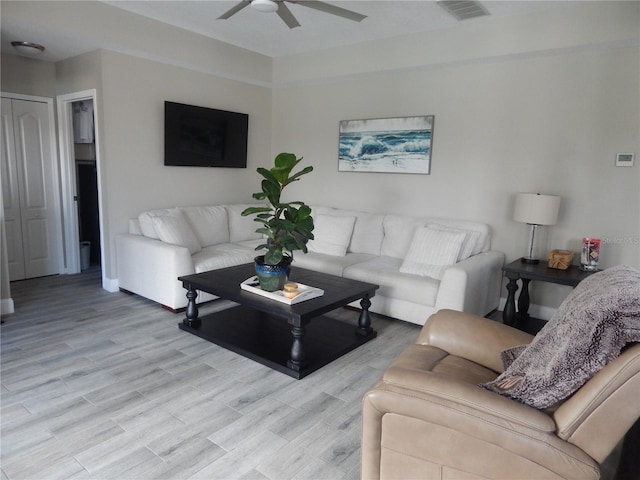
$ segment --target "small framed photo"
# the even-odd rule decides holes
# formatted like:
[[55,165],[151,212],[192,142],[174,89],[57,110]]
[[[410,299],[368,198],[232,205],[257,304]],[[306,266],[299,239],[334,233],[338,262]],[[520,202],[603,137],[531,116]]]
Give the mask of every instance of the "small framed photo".
[[616,166],[619,167],[632,167],[634,163],[634,154],[632,153],[618,153],[616,159]]

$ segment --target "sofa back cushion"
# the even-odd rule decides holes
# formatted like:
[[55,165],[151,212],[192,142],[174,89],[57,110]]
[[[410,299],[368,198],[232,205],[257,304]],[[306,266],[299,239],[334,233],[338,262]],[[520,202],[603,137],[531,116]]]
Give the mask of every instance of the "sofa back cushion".
[[170,209],[158,209],[140,213],[138,217],[139,226],[143,236],[154,239],[160,239],[156,231],[153,219],[157,216],[162,216],[168,214],[170,211]]
[[456,261],[460,261],[472,256],[473,252],[476,247],[477,242],[481,234],[477,231],[451,227],[435,223],[429,223],[426,227],[434,230],[447,233],[457,233],[463,235],[463,241]]
[[344,217],[355,217],[355,223],[348,247],[346,252],[380,255],[383,238],[383,223],[384,215],[358,211],[338,209],[329,207],[319,206],[312,207],[312,214],[315,218],[319,215],[324,215]]
[[450,227],[457,230],[462,230],[471,233],[470,241],[473,246],[472,246],[470,255],[475,255],[484,252],[489,251],[491,246],[491,233],[488,225],[480,222],[441,218],[428,218],[426,223],[433,227],[433,224]]
[[390,214],[385,216],[383,221],[384,237],[381,250],[381,255],[404,259],[411,244],[416,229],[425,226],[425,219]]
[[[234,205],[191,207],[180,207],[200,244],[204,247],[229,242],[238,242],[263,238],[255,231],[260,225],[253,220],[255,216],[241,217],[241,212],[248,207],[256,205],[242,204],[232,204]],[[153,222],[155,217],[167,215],[172,209],[158,209],[144,212],[138,215],[138,223],[142,235],[155,239],[160,239]]]
[[129,234],[138,235],[143,235],[138,218],[130,218],[128,224],[128,232]]
[[241,212],[247,208],[256,205],[244,204],[234,204],[232,205],[224,205],[227,210],[228,218],[230,242],[238,242],[255,239],[262,238],[262,235],[254,231],[262,225],[254,221],[255,215],[246,216],[242,216]]
[[314,239],[309,241],[307,246],[309,251],[335,256],[345,256],[352,237],[353,230],[356,218],[355,217],[324,215],[316,215],[314,218]]
[[400,268],[400,272],[429,277],[441,280],[443,274],[446,269],[458,261],[459,255],[466,237],[465,233],[427,227],[419,227],[415,232],[410,247]]
[[196,236],[186,220],[185,216],[179,208],[170,209],[165,215],[157,215],[152,218],[155,231],[162,242],[189,248],[190,255],[200,251],[202,247]]
[[385,216],[383,224],[384,232],[381,255],[399,258],[405,258],[413,239],[416,229],[427,226],[431,228],[449,231],[464,232],[466,236],[465,241],[459,255],[458,261],[473,255],[490,250],[490,231],[488,225],[478,222],[440,218],[422,218],[390,214]]
[[202,247],[204,247],[226,243],[230,241],[229,227],[227,210],[222,206],[200,206],[196,207],[182,207],[181,209],[187,221],[191,227]]

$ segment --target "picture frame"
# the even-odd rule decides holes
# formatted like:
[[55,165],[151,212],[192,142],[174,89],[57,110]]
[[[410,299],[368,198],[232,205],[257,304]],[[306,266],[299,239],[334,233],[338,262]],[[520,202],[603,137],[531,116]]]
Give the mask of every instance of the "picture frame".
[[368,172],[381,173],[430,174],[433,138],[434,115],[350,120],[341,120],[339,126],[339,148],[338,171],[343,172]]
[[634,154],[632,153],[618,153],[616,157],[616,164],[614,164],[618,167],[632,167],[634,163]]

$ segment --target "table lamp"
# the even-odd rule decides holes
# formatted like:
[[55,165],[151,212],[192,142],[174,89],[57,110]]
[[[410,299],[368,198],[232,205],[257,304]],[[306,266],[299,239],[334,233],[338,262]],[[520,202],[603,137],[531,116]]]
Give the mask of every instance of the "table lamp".
[[559,211],[560,197],[553,195],[546,195],[538,193],[519,193],[516,197],[513,220],[530,225],[530,234],[527,255],[521,258],[522,263],[535,264],[540,263],[534,252],[536,230],[538,226],[545,226],[556,225]]

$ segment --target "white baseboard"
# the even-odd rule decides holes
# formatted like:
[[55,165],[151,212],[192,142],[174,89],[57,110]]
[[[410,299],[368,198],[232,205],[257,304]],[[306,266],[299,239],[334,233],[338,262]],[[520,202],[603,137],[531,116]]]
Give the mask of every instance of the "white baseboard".
[[[532,317],[548,321],[552,318],[555,313],[557,309],[555,308],[549,307],[542,305],[534,304],[530,304],[528,313]],[[506,298],[502,297],[500,299],[499,310],[503,311],[506,303]]]
[[102,283],[102,288],[112,293],[119,291],[119,284],[118,279],[111,279],[104,277],[103,276]]
[[0,314],[2,315],[6,315],[11,314],[15,312],[13,299],[12,298],[9,298],[5,299],[1,299],[0,302]]

